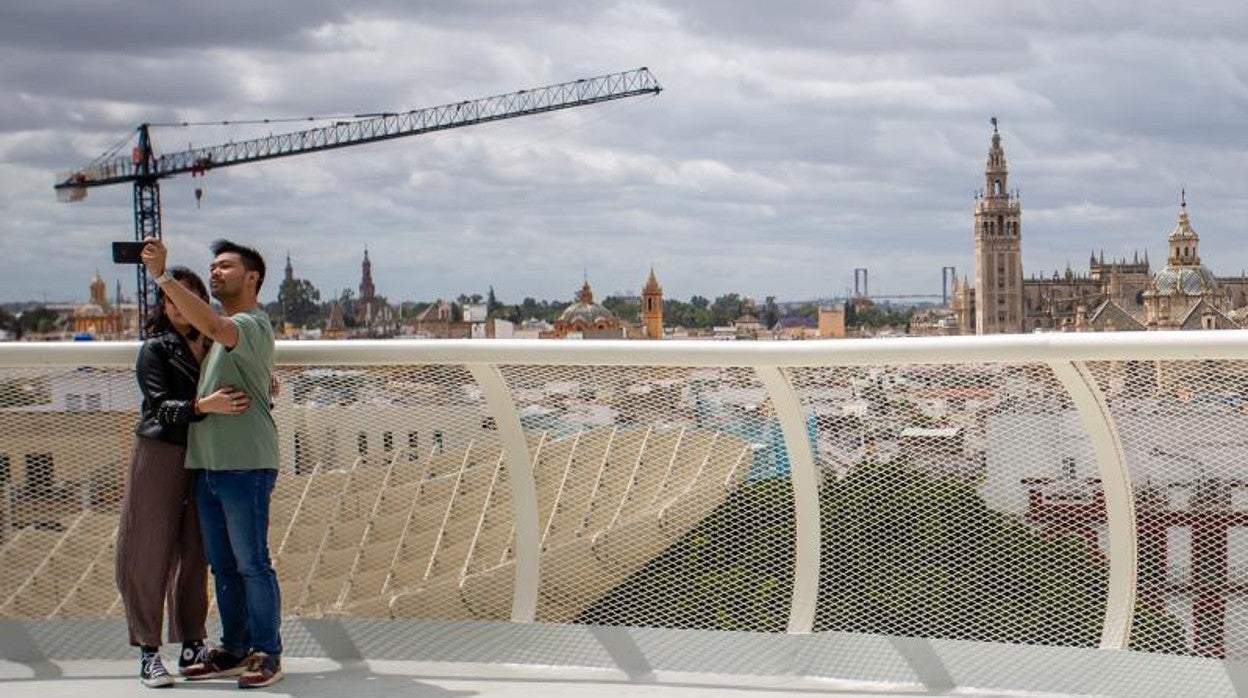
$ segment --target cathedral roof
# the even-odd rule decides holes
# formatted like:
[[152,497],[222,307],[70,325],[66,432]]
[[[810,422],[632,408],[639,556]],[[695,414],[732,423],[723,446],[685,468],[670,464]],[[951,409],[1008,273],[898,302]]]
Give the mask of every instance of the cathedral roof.
[[1210,315],[1213,319],[1213,329],[1237,329],[1241,326],[1231,317],[1203,299],[1200,299],[1180,317],[1179,325],[1183,329],[1201,329],[1205,328],[1203,316]]
[[1107,299],[1088,316],[1088,324],[1098,329],[1131,330],[1142,330],[1147,329],[1142,322],[1111,299]]

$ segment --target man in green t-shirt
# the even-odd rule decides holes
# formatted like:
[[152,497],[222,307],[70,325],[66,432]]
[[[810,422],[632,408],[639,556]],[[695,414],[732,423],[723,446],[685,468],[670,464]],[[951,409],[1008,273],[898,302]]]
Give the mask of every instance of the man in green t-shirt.
[[281,680],[280,591],[268,550],[269,505],[279,465],[277,430],[270,411],[269,397],[274,358],[274,333],[267,315],[259,308],[258,293],[265,276],[264,258],[253,249],[221,239],[210,246],[215,257],[210,267],[210,290],[225,312],[219,316],[208,304],[166,274],[167,249],[158,238],[147,238],[142,254],[143,264],[169,300],[193,326],[214,342],[201,367],[197,395],[204,398],[221,386],[231,386],[245,393],[231,414],[209,414],[190,426],[185,467],[199,471],[195,492],[206,556],[213,573],[222,625],[221,646],[209,651],[204,661],[182,671],[189,680],[237,676],[240,689],[267,686]]

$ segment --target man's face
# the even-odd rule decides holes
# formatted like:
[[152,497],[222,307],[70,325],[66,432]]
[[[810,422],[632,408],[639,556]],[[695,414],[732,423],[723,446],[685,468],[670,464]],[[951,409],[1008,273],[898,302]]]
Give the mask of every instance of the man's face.
[[[226,300],[236,298],[243,294],[248,288],[254,288],[254,281],[258,276],[258,272],[247,272],[239,253],[225,252],[217,256],[210,265],[210,275],[209,284],[212,296],[220,300]],[[249,278],[253,281],[249,284]]]

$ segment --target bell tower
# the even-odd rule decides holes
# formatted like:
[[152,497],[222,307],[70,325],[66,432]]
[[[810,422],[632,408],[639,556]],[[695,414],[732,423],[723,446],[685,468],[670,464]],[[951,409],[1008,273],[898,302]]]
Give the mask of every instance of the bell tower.
[[993,133],[985,171],[985,189],[976,196],[974,216],[975,328],[977,334],[1025,333],[1023,310],[1023,279],[1021,257],[1021,233],[1020,228],[1021,204],[1016,192],[1012,194],[1007,185],[1008,171],[995,116],[992,120]]
[[373,282],[371,270],[372,266],[367,248],[365,248],[362,266],[362,273],[357,306],[359,313],[357,317],[362,317],[366,324],[372,326],[377,309],[377,301],[375,295],[375,287]]
[[365,248],[362,266],[362,271],[361,282],[359,288],[359,300],[364,303],[371,303],[375,297],[375,288],[372,277],[371,269],[372,265],[369,256],[367,248]]
[[662,289],[658,282],[652,265],[646,284],[642,292],[642,301],[641,318],[647,339],[663,339],[663,302]]

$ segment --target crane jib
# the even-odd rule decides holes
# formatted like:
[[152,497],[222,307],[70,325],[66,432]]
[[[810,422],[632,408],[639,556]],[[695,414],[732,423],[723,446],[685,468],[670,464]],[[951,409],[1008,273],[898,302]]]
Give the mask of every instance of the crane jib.
[[[133,183],[135,240],[162,236],[159,179],[188,172],[195,176],[216,168],[356,145],[593,104],[647,94],[657,94],[663,89],[645,67],[634,70],[407,112],[364,115],[354,120],[341,120],[327,126],[156,156],[151,143],[149,123],[138,126],[138,143],[130,157],[101,158],[86,167],[59,177],[54,187],[61,201],[81,201],[89,188],[120,183]],[[136,265],[138,317],[146,317],[157,293],[143,265]]]
[[640,69],[400,113],[361,114],[356,120],[336,122],[327,126],[160,155],[152,154],[150,143],[143,142],[130,157],[118,157],[98,162],[64,177],[54,186],[58,189],[76,189],[167,177],[183,173],[201,174],[215,168],[363,144],[582,106],[648,94],[658,94],[663,89],[647,68]]
[[[386,140],[496,121],[641,95],[658,94],[663,89],[648,69],[642,68],[500,95],[394,114],[370,115],[325,126],[268,137],[157,155],[151,145],[150,124],[139,125],[139,143],[130,156],[99,160],[71,174],[57,177],[56,194],[61,201],[80,201],[90,187],[131,183],[135,190],[135,240],[161,236],[160,179],[188,172],[193,176],[217,168]],[[149,280],[145,266],[136,265],[135,271],[139,317],[147,317],[147,309],[156,303],[156,285]]]

